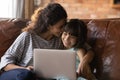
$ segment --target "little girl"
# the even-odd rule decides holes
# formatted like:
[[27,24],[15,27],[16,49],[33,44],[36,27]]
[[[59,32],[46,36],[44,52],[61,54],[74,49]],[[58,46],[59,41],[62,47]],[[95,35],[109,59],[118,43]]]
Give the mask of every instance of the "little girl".
[[78,66],[77,71],[78,77],[80,76],[86,78],[88,80],[95,80],[95,76],[93,74],[89,64],[92,60],[94,56],[94,55],[93,51],[92,51],[90,46],[88,45],[86,41],[87,39],[87,28],[86,24],[82,21],[78,19],[71,19],[66,25],[63,29],[63,32],[61,37],[62,39],[63,44],[67,49],[71,49],[76,51],[78,56],[77,57],[79,58],[80,62],[77,66]]

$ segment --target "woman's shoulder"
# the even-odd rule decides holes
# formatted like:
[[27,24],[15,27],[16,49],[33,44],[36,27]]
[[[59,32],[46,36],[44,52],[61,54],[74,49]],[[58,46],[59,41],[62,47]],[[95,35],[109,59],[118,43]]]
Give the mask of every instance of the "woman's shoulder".
[[25,31],[23,32],[18,36],[25,37],[33,35],[33,33]]
[[17,38],[17,39],[22,40],[23,38],[23,40],[27,38],[31,38],[30,37],[32,34],[29,32],[25,32],[27,31],[20,33],[20,34]]
[[30,34],[30,33],[26,31],[23,32],[19,35],[26,36]]

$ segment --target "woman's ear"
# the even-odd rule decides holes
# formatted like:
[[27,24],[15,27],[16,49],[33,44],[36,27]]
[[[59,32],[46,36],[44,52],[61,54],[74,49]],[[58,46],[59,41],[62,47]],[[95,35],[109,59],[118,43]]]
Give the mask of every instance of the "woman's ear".
[[46,28],[49,30],[52,26],[50,25]]

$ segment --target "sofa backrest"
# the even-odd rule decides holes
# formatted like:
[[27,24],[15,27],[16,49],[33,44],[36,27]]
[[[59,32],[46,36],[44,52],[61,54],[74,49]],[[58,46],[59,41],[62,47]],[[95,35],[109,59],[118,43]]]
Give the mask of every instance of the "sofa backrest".
[[0,59],[1,57],[13,42],[16,38],[21,32],[21,29],[26,26],[26,24],[28,20],[22,19],[0,19]]
[[97,19],[93,20],[84,20],[88,22],[87,24],[88,26],[88,41],[91,45],[92,46],[94,51],[96,55],[95,59],[94,59],[96,70],[96,74],[97,74],[96,76],[101,80],[120,80],[120,72],[119,74],[120,66],[119,62],[120,60],[120,53],[119,55],[120,51],[120,19],[102,19],[96,20]]

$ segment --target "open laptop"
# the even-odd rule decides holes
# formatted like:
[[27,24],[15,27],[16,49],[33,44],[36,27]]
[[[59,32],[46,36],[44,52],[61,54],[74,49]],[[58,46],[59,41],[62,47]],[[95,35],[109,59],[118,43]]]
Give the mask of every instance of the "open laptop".
[[37,76],[50,79],[55,79],[60,80],[57,78],[65,78],[67,80],[76,80],[76,56],[75,52],[68,50],[63,50],[47,49],[34,49],[33,61],[34,63],[34,70],[37,75]]

